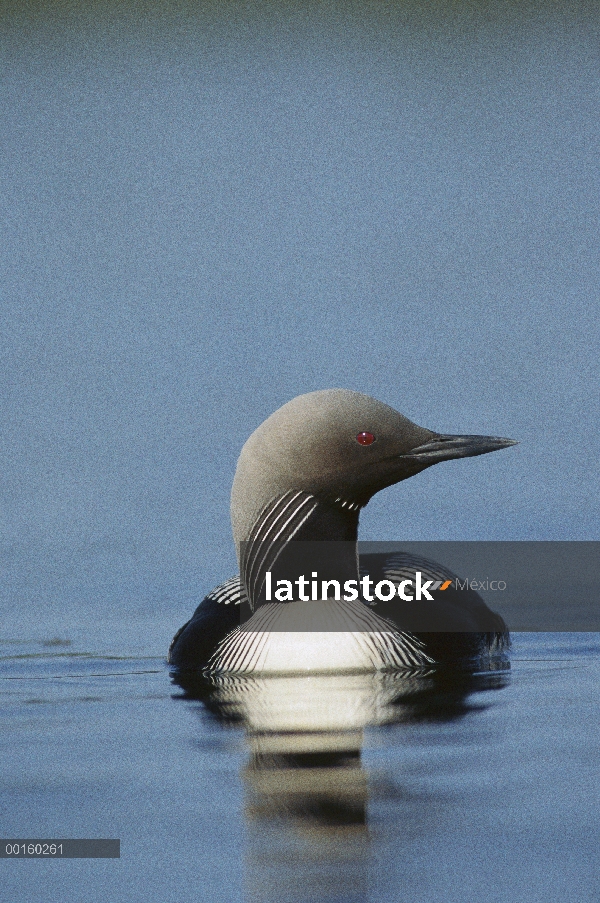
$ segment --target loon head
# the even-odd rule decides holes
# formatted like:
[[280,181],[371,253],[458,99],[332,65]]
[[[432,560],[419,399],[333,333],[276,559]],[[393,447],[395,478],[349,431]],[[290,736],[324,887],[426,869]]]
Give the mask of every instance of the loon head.
[[[294,523],[300,524],[299,515],[308,512],[313,520],[313,532],[304,533],[302,539],[349,539],[356,530],[359,509],[377,492],[412,476],[441,461],[483,454],[516,444],[513,440],[489,436],[440,434],[417,425],[391,407],[365,394],[343,389],[329,389],[301,395],[284,405],[264,421],[247,440],[240,455],[232,489],[231,510],[233,532],[236,546],[251,539],[262,513],[278,500],[295,496],[304,505]],[[317,513],[322,517],[329,511],[326,532],[319,532]],[[332,515],[335,509],[341,516],[337,523]],[[283,525],[285,518],[281,515],[278,522]]]

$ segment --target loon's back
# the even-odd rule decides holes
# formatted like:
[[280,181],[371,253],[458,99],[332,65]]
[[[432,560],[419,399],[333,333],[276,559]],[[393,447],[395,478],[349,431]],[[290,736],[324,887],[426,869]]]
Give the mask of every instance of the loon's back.
[[[420,668],[433,664],[439,666],[472,664],[483,657],[501,654],[509,645],[508,631],[501,617],[490,610],[480,596],[472,590],[457,590],[455,573],[429,560],[403,551],[363,554],[360,558],[360,576],[369,575],[375,584],[384,579],[396,584],[420,571],[424,581],[453,582],[443,593],[435,593],[433,602],[426,603],[434,624],[443,629],[419,631],[418,607],[396,596],[391,600],[353,603],[365,619],[373,615],[385,622],[385,627],[374,619],[357,626],[356,632],[387,633],[393,628],[401,638],[403,653],[395,662],[399,668]],[[175,635],[169,651],[169,663],[180,669],[240,672],[250,671],[251,656],[242,657],[238,668],[226,666],[223,656],[220,664],[217,652],[240,627],[247,633],[259,632],[263,635],[269,632],[257,618],[261,608],[254,615],[239,576],[234,576],[218,586],[204,598],[189,621]],[[272,630],[271,642],[276,642],[282,631]],[[339,634],[331,633],[331,644],[339,642]],[[295,606],[295,602],[273,604],[279,606]],[[414,650],[422,650],[423,655],[414,655]],[[342,601],[339,606],[350,606]]]

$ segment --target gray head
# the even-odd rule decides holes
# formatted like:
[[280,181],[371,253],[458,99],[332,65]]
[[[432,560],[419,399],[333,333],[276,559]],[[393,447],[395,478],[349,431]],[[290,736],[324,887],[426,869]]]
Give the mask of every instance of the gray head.
[[415,424],[389,406],[367,395],[343,389],[330,389],[301,395],[284,405],[263,422],[247,441],[240,455],[232,489],[231,512],[235,545],[248,539],[258,516],[269,503],[294,489],[309,493],[325,504],[346,503],[351,511],[364,506],[375,493],[407,478],[438,462],[487,453],[516,444],[513,440],[483,436],[452,436],[439,434]]

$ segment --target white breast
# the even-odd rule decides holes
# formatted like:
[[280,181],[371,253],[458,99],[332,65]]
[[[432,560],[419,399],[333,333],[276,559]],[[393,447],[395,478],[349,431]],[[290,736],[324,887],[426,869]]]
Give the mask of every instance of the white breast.
[[315,602],[272,603],[261,606],[247,622],[228,635],[211,658],[208,669],[214,673],[297,674],[332,672],[371,672],[390,669],[419,669],[431,665],[432,661],[423,651],[421,643],[409,634],[399,632],[359,601],[345,602],[329,599]]

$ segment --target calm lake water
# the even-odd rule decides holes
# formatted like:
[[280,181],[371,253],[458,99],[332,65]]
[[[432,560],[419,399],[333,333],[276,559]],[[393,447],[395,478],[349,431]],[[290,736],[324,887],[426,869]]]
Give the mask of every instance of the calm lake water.
[[121,838],[119,860],[0,861],[5,900],[47,903],[62,901],[241,901],[353,903],[357,901],[511,901],[597,901],[600,891],[598,857],[600,738],[597,700],[600,677],[600,634],[518,634],[514,636],[510,670],[482,674],[461,682],[434,678],[350,677],[225,682],[220,687],[183,689],[172,682],[163,659],[84,654],[73,647],[20,641],[3,643],[0,678],[2,729],[2,832],[3,837]]

